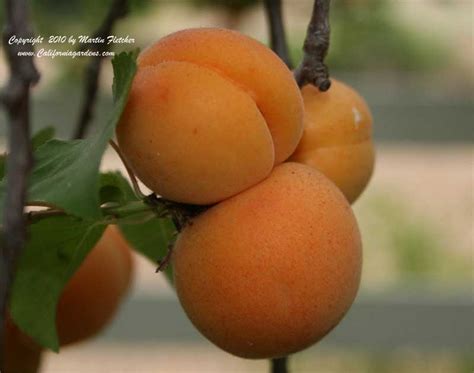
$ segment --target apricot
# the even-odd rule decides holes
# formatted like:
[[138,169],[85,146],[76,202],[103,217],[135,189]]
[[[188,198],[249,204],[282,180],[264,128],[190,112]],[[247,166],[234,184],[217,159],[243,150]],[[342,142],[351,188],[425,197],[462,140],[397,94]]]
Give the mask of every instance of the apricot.
[[287,159],[295,150],[303,132],[303,104],[300,91],[290,71],[274,52],[257,41],[235,31],[213,28],[182,30],[163,38],[141,53],[138,59],[138,70],[133,82],[126,107],[117,127],[117,137],[120,149],[140,180],[154,192],[170,200],[196,204],[210,204],[227,198],[259,182],[269,175],[273,167]]
[[35,343],[21,332],[13,323],[7,314],[7,321],[5,322],[4,365],[3,364],[4,373],[37,373],[41,362],[42,348]]
[[275,168],[269,177],[260,183],[212,207],[197,217],[180,233],[173,251],[174,282],[180,302],[191,321],[202,334],[225,351],[244,358],[270,358],[279,357],[302,350],[318,341],[337,325],[352,304],[358,289],[361,270],[361,239],[356,220],[348,203],[337,187],[318,171],[308,166],[296,163],[284,163]]
[[331,88],[326,92],[321,92],[312,85],[306,85],[302,90],[305,109],[304,126],[304,134],[295,152],[291,157],[291,161],[303,163],[318,169],[330,179],[339,187],[350,203],[354,202],[360,195],[367,185],[372,175],[375,159],[372,138],[372,118],[369,108],[364,100],[355,90],[339,81],[333,79]]
[[63,291],[57,307],[57,317],[56,321],[59,339],[62,346],[90,338],[102,330],[112,319],[119,307],[131,284],[133,269],[133,263],[130,248],[117,227],[109,226],[99,241],[70,280]]
[[[133,271],[133,262],[130,248],[116,226],[108,226],[103,235],[64,288],[57,306],[56,324],[61,347],[93,337],[102,330],[113,318],[131,283]],[[36,372],[40,363],[41,347],[16,327],[12,320],[8,318],[6,324],[5,357],[5,373],[21,373]]]

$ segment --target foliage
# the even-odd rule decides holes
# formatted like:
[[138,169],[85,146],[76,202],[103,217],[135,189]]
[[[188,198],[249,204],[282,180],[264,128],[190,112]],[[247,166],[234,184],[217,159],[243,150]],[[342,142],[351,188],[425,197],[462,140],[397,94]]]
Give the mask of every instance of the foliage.
[[[113,93],[114,105],[107,122],[99,128],[95,136],[83,140],[63,141],[52,139],[53,132],[50,128],[42,130],[32,138],[35,162],[33,171],[29,181],[28,202],[52,205],[49,216],[42,211],[33,211],[27,215],[29,223],[29,239],[20,259],[13,286],[9,307],[11,315],[16,325],[41,345],[57,351],[59,346],[55,323],[57,302],[65,285],[101,236],[107,224],[119,224],[127,240],[134,245],[136,250],[155,261],[166,254],[169,240],[176,230],[169,219],[158,219],[148,204],[136,197],[128,181],[119,172],[99,174],[99,164],[124,107],[136,69],[136,60],[137,51],[129,53],[121,53],[112,60],[114,71]],[[5,180],[0,180],[0,201],[5,199]],[[2,162],[0,170],[3,174]]]
[[[117,122],[125,105],[131,83],[136,70],[134,59],[137,53],[129,54],[124,53],[117,56],[113,61],[115,74],[114,81],[114,97],[115,103],[114,108],[106,126],[100,128],[97,135],[84,140],[65,141],[51,140],[39,147],[35,153],[35,163],[29,181],[28,200],[51,204],[75,216],[86,218],[95,218],[99,217],[98,184],[98,172],[102,156],[112,135]],[[0,182],[0,195],[5,187],[5,182]],[[54,187],[58,185],[64,186],[59,190]],[[0,206],[1,213],[3,202]]]
[[[34,135],[31,140],[32,149],[35,150],[42,145],[54,137],[55,131],[54,127],[45,127]],[[0,154],[0,184],[5,175],[6,169],[6,154]]]
[[37,342],[56,351],[60,348],[56,333],[56,306],[64,286],[80,265],[90,250],[100,237],[105,228],[105,224],[99,224],[93,219],[83,220],[68,216],[62,216],[44,220],[30,226],[30,237],[19,264],[12,291],[10,302],[10,312],[17,326],[33,338]]

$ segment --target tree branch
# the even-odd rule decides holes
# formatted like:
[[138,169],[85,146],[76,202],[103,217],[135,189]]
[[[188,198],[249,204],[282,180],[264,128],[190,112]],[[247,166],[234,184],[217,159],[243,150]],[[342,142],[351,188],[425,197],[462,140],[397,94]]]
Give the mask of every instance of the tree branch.
[[290,69],[292,68],[292,64],[290,59],[286,37],[285,29],[283,20],[282,7],[281,0],[264,0],[264,3],[269,27],[271,39],[271,47],[274,52],[281,58]]
[[320,91],[327,91],[330,87],[331,83],[329,79],[329,72],[327,67],[324,62],[329,46],[330,33],[329,16],[330,0],[315,0],[311,19],[308,27],[303,49],[304,55],[302,62],[295,70],[294,74],[297,82],[300,87],[306,84],[312,84],[319,88]]
[[[86,68],[85,77],[85,84],[83,94],[83,98],[75,132],[73,138],[79,139],[84,137],[92,119],[98,91],[99,78],[103,59],[103,52],[108,51],[109,47],[107,43],[84,44],[81,48],[82,50],[88,47],[99,52],[99,57],[91,57],[91,61]],[[126,16],[129,9],[128,4],[128,0],[113,0],[106,16],[103,22],[94,34],[92,38],[102,38],[106,39],[110,34],[117,20]]]
[[280,358],[276,358],[271,360],[271,373],[288,373],[288,369],[287,365],[288,359],[287,357],[282,357]]
[[1,241],[0,270],[0,370],[4,367],[5,335],[5,318],[9,295],[15,272],[17,262],[26,241],[26,223],[24,213],[24,206],[26,197],[28,177],[33,163],[30,140],[29,109],[30,87],[39,80],[39,74],[35,67],[32,56],[19,56],[19,52],[34,52],[31,44],[9,44],[10,37],[26,38],[33,37],[29,24],[27,0],[5,0],[5,28],[3,34],[3,40],[8,64],[10,71],[10,78],[1,95],[1,101],[8,114],[9,128],[8,141],[9,155],[7,160],[6,191]]

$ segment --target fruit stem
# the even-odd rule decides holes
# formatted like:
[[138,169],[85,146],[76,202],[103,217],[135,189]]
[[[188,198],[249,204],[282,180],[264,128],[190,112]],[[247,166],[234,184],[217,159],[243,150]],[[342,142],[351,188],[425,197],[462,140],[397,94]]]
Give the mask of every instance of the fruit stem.
[[271,360],[271,373],[288,373],[288,357],[282,357],[280,358],[276,358]]
[[128,203],[124,205],[116,206],[103,206],[102,211],[105,215],[112,216],[117,219],[128,217],[135,214],[149,211],[152,209],[147,204],[142,201],[134,201]]
[[320,91],[326,91],[330,88],[331,82],[329,79],[329,71],[324,62],[329,47],[330,37],[329,11],[330,5],[330,0],[315,0],[312,13],[311,19],[309,23],[303,48],[304,52],[303,60],[293,73],[300,88],[306,84],[312,84],[320,89]]
[[190,224],[192,219],[208,209],[213,205],[198,205],[186,204],[172,201],[159,197],[154,194],[148,195],[144,202],[154,207],[155,211],[159,217],[171,217],[178,231],[181,231],[186,225]]
[[125,168],[132,183],[132,184],[136,197],[140,199],[144,199],[146,197],[144,193],[142,192],[138,183],[138,181],[128,162],[121,151],[118,145],[112,140],[108,142],[115,151],[121,160]]

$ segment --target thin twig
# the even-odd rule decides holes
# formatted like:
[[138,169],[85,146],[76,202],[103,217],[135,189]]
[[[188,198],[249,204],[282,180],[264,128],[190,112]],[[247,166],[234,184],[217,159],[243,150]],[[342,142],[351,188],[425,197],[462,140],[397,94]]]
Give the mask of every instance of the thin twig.
[[25,203],[25,207],[43,207],[51,209],[55,209],[57,207],[47,202],[37,201],[28,201]]
[[271,373],[288,373],[288,358],[286,357],[282,357],[280,358],[276,358],[271,360]]
[[290,69],[292,69],[292,65],[288,49],[282,11],[282,5],[281,0],[264,0],[264,3],[269,27],[271,39],[271,47],[274,52],[281,58]]
[[330,33],[329,16],[330,0],[315,0],[311,19],[308,27],[303,49],[304,53],[303,59],[300,65],[296,68],[294,73],[297,84],[301,87],[307,84],[312,84],[319,88],[320,91],[327,91],[330,87],[331,83],[329,79],[329,72],[327,66],[323,63],[329,47]]
[[[103,53],[109,50],[109,45],[106,43],[85,44],[81,46],[81,50],[87,48],[99,52],[99,56],[95,57],[91,57],[91,61],[86,68],[85,79],[86,80],[83,95],[83,99],[75,132],[73,138],[78,139],[84,137],[92,119],[98,91],[99,79],[103,57]],[[101,38],[106,39],[110,34],[116,21],[121,18],[125,17],[128,12],[128,0],[113,0],[108,12],[102,24],[94,34],[93,38]]]
[[167,247],[167,251],[164,257],[159,259],[157,263],[158,265],[157,270],[156,268],[155,273],[162,272],[166,270],[170,264],[171,262],[173,250],[176,241],[178,236],[178,231],[176,231],[173,236],[168,243]]
[[5,28],[3,34],[3,40],[8,64],[10,71],[10,78],[2,93],[1,100],[8,114],[9,126],[9,132],[8,147],[10,152],[7,161],[6,186],[6,194],[4,207],[3,228],[0,244],[1,248],[0,263],[0,372],[4,366],[5,318],[9,295],[15,272],[17,262],[26,241],[26,222],[24,214],[24,206],[26,198],[28,178],[33,163],[30,136],[29,109],[30,87],[39,80],[39,74],[35,67],[32,56],[21,56],[18,52],[33,52],[33,46],[29,44],[24,44],[9,43],[10,37],[27,38],[32,36],[29,20],[27,2],[26,0],[5,0]]
[[67,214],[64,210],[50,209],[47,210],[31,211],[26,214],[26,219],[29,224],[35,223],[42,219],[59,216],[66,216]]
[[142,199],[146,198],[146,196],[141,190],[137,179],[133,171],[128,163],[128,162],[120,150],[120,149],[116,143],[112,140],[110,140],[109,143],[115,151],[121,160],[123,164],[132,183],[137,198]]

